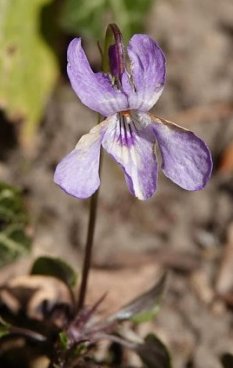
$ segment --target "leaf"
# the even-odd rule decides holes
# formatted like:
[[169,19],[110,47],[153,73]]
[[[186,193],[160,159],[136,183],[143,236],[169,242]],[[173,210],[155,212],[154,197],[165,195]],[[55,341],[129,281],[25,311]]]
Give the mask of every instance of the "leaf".
[[142,33],[144,29],[145,21],[145,17],[154,2],[155,1],[149,0],[120,0],[122,1],[109,0],[109,5],[113,12],[114,19],[119,26],[122,31],[125,40],[129,40],[130,37],[135,33]]
[[2,225],[12,222],[19,222],[24,223],[27,221],[26,214],[24,209],[23,202],[20,191],[18,189],[11,186],[5,183],[1,182],[0,183],[0,229],[4,226]]
[[171,368],[171,361],[170,356],[166,347],[155,335],[151,334],[149,334],[146,338],[144,344],[138,344],[135,350],[140,357],[146,368]]
[[50,0],[0,0],[0,104],[5,110],[9,119],[16,121],[23,121],[22,139],[29,144],[30,140],[42,115],[44,107],[54,85],[58,72],[58,66],[53,52],[46,41],[42,32],[41,17],[41,13],[45,6],[52,2]]
[[76,283],[77,277],[77,276],[73,269],[66,263],[62,260],[58,258],[46,257],[39,257],[34,263],[32,267],[31,274],[36,275],[41,275],[52,276],[61,280],[67,285],[70,287],[74,287]]
[[223,173],[229,173],[233,172],[233,142],[231,142],[225,149],[223,153],[222,159],[220,165],[220,171]]
[[222,367],[225,368],[232,368],[233,366],[233,355],[230,353],[224,353],[223,355],[222,353],[221,359]]
[[[14,324],[20,326],[22,323],[22,313],[25,318],[29,320],[46,321],[51,321],[52,324],[61,327],[69,317],[72,309],[73,309],[73,297],[67,285],[59,279],[50,276],[38,275],[25,275],[21,276],[17,276],[5,282],[0,291],[0,300],[2,315],[3,317],[10,318]],[[32,329],[33,323],[30,327],[30,323],[24,326]],[[10,332],[13,332],[11,328]]]
[[86,37],[90,37],[98,40],[102,39],[104,30],[107,26],[106,19],[110,22],[116,22],[120,28],[126,41],[134,33],[143,31],[145,16],[153,2],[152,0],[90,0],[86,1],[78,0],[67,0],[64,4],[61,13],[61,24],[64,30],[69,33],[80,34]]
[[137,323],[145,322],[145,321],[153,319],[157,313],[159,309],[159,304],[165,287],[166,281],[166,274],[164,274],[156,284],[150,290],[139,296],[128,304],[124,306],[117,312],[113,315],[109,317],[109,321],[122,321],[130,319]]
[[66,351],[68,347],[69,341],[67,334],[63,331],[62,330],[59,334],[59,339],[61,346],[61,348],[65,351]]
[[5,230],[0,232],[0,267],[14,260],[19,257],[27,254],[31,248],[31,239],[26,235],[25,230],[23,225],[14,225],[8,226]]
[[0,182],[0,267],[14,260],[18,257],[28,253],[31,247],[31,239],[26,232],[26,228],[28,220],[26,210],[25,210],[21,194],[19,190],[7,184]]
[[103,33],[103,29],[102,29],[104,18],[104,14],[107,8],[107,0],[91,0],[87,1],[77,0],[68,0],[64,2],[63,7],[61,11],[61,17],[60,22],[62,27],[66,32],[71,33],[78,34],[82,34],[86,37],[92,37],[96,38],[102,37]]
[[0,317],[0,339],[5,336],[9,334],[10,330],[10,325],[6,322]]

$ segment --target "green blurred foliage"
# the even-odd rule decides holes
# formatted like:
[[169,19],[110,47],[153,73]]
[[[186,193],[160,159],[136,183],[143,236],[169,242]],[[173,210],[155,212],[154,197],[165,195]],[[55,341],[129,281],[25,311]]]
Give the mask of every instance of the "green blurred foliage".
[[44,107],[54,85],[58,72],[58,67],[56,59],[52,50],[45,39],[41,27],[41,14],[43,7],[50,3],[52,0],[0,0],[0,106],[4,108],[9,118],[16,121],[20,120],[23,121],[23,139],[27,143],[29,143],[43,112]]
[[63,7],[61,21],[61,25],[66,32],[81,35],[99,40],[103,38],[103,33],[108,23],[112,22],[117,23],[123,34],[125,40],[128,40],[132,34],[142,32],[144,28],[145,16],[153,2],[153,0],[65,0]]
[[20,191],[4,183],[0,183],[0,267],[14,260],[18,257],[27,253],[30,249],[31,244],[31,240],[26,231],[27,221],[28,221],[26,212],[23,203]]
[[9,334],[10,326],[7,322],[5,322],[0,316],[0,339],[5,336]]
[[4,109],[7,116],[10,120],[23,122],[21,132],[22,143],[33,147],[33,138],[37,127],[42,118],[45,106],[53,89],[59,73],[59,63],[57,55],[58,48],[61,53],[65,45],[65,34],[79,35],[97,40],[102,40],[108,23],[113,22],[118,24],[126,41],[134,33],[143,31],[145,16],[154,0],[64,0],[60,2],[56,0],[0,0],[0,108]]

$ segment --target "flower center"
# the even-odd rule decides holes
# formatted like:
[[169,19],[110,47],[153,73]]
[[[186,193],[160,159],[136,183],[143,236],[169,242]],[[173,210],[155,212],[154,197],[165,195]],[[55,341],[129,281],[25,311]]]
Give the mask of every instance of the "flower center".
[[127,110],[119,113],[119,128],[117,140],[121,145],[122,146],[126,146],[129,148],[134,145],[135,141],[135,126],[133,121],[129,110]]
[[130,110],[124,110],[126,111],[121,111],[120,114],[124,116],[122,117],[128,117],[129,119],[131,115],[130,114]]

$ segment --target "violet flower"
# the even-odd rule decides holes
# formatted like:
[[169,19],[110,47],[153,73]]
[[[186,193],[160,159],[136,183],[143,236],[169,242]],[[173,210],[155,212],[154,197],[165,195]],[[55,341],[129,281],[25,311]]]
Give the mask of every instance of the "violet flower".
[[210,177],[212,169],[212,161],[210,151],[204,142],[193,133],[171,122],[154,116],[148,112],[157,101],[163,90],[165,79],[165,57],[158,44],[147,35],[137,34],[131,38],[127,48],[126,63],[119,62],[118,45],[111,46],[109,50],[111,73],[94,73],[92,70],[82,47],[80,38],[73,39],[68,48],[68,74],[73,88],[83,104],[107,118],[80,139],[74,150],[69,153],[57,166],[54,179],[57,184],[67,193],[78,198],[86,198],[92,195],[100,186],[99,169],[100,151],[101,145],[110,154],[123,170],[129,191],[138,198],[144,200],[150,198],[156,190],[157,184],[158,166],[155,147],[159,149],[162,161],[162,169],[165,175],[181,187],[187,190],[193,191],[203,189]]

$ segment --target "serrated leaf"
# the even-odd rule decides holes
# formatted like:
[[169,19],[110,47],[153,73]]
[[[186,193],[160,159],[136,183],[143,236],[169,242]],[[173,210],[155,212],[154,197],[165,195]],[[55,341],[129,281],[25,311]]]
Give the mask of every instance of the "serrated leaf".
[[161,298],[164,291],[166,280],[166,274],[164,274],[156,284],[149,290],[143,294],[139,296],[129,303],[121,308],[120,310],[113,315],[109,317],[109,321],[117,321],[132,320],[137,323],[145,322],[145,321],[153,319],[155,315],[158,311]]
[[1,182],[0,183],[0,267],[14,260],[18,257],[27,254],[31,247],[31,239],[27,234],[25,229],[27,224],[27,214],[24,207],[22,197],[20,192],[18,189]]
[[103,34],[107,25],[106,22],[107,15],[110,22],[114,22],[118,24],[126,41],[132,34],[142,32],[144,25],[144,17],[148,11],[153,2],[152,0],[90,0],[86,1],[78,0],[67,0],[64,4],[61,14],[61,24],[66,31],[78,34],[100,40],[103,36]]
[[0,267],[14,260],[20,256],[26,255],[29,251],[31,247],[31,240],[26,234],[23,225],[9,225],[5,230],[0,232]]
[[40,119],[46,102],[55,82],[58,72],[58,68],[55,56],[44,38],[41,28],[41,13],[43,8],[53,0],[0,0],[0,106],[4,108],[9,118],[18,121],[23,121],[23,139],[28,143],[32,136]]
[[62,260],[58,258],[46,257],[39,257],[34,263],[32,267],[31,274],[36,275],[41,275],[52,276],[61,280],[67,285],[70,287],[74,287],[76,283],[77,277],[77,276],[73,269],[66,263]]
[[25,223],[27,220],[20,191],[18,189],[11,186],[5,183],[1,182],[0,183],[0,231],[3,226],[3,224],[12,222],[16,222]]
[[149,334],[146,338],[144,344],[139,344],[135,350],[140,357],[146,368],[171,368],[171,359],[168,351],[166,347],[161,341],[159,338],[152,334]]

